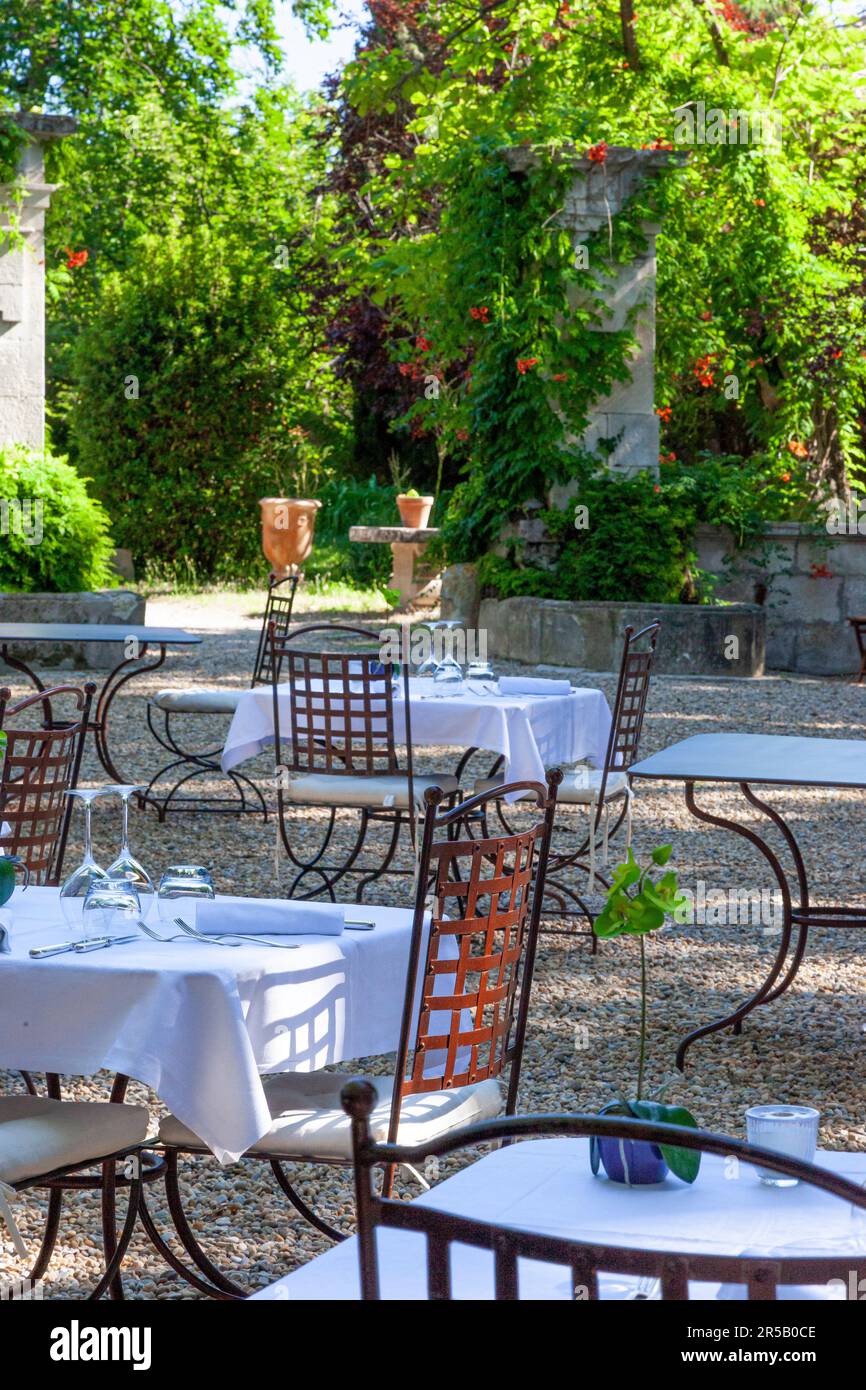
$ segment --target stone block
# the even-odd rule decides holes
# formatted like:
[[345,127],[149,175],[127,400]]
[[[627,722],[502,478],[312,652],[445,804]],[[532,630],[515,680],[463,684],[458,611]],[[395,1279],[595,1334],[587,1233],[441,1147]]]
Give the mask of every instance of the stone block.
[[487,630],[488,652],[494,661],[508,659],[526,663],[596,671],[616,671],[620,664],[624,628],[629,625],[639,629],[657,618],[663,622],[655,668],[661,673],[748,677],[763,674],[765,659],[765,612],[755,605],[705,606],[578,602],[522,598],[481,601],[479,625]]
[[478,625],[480,594],[476,565],[469,563],[449,566],[442,575],[441,592],[441,615],[443,619],[448,619],[462,622],[467,627],[473,628]]
[[[0,622],[15,623],[51,623],[98,624],[140,626],[146,623],[146,601],[144,597],[130,590],[113,589],[76,593],[28,593],[0,592]],[[121,659],[122,644],[89,643],[85,642],[42,644],[15,643],[13,653],[38,671],[63,664],[71,669],[109,670]]]

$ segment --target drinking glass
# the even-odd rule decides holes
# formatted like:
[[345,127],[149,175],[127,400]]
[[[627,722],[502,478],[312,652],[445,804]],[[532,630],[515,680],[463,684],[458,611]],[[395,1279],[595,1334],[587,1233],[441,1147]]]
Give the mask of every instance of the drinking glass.
[[157,897],[159,918],[169,924],[179,915],[191,928],[196,926],[197,902],[203,900],[214,900],[215,894],[212,878],[208,870],[202,866],[180,865],[170,867],[161,877]]
[[[751,1107],[746,1113],[748,1143],[808,1162],[813,1161],[817,1142],[820,1114],[815,1108],[796,1105],[768,1104]],[[761,1182],[768,1186],[787,1187],[797,1185],[798,1180],[768,1169],[756,1167]]]
[[121,831],[121,842],[118,856],[109,867],[107,871],[109,879],[127,882],[134,887],[140,900],[142,917],[146,917],[151,908],[155,892],[154,884],[146,871],[130,850],[128,834],[128,818],[129,802],[133,793],[142,790],[140,786],[124,784],[114,784],[107,787],[106,791],[120,796],[122,804]]
[[77,800],[84,807],[84,854],[81,863],[67,879],[60,890],[60,905],[66,922],[72,927],[81,927],[84,901],[88,890],[93,884],[106,881],[109,875],[96,863],[92,853],[91,810],[93,801],[105,794],[104,788],[78,788],[65,791],[66,795]]
[[498,679],[488,659],[478,657],[472,659],[467,666],[466,680],[483,683],[481,688],[485,694],[498,694]]
[[432,642],[430,655],[421,661],[416,668],[416,677],[434,677],[439,665],[439,661],[435,653],[435,640],[433,636],[437,624],[432,621],[420,623],[420,627],[425,628],[430,632]]
[[82,918],[83,938],[90,939],[97,937],[113,937],[131,934],[141,916],[141,906],[139,896],[134,885],[123,880],[113,880],[107,878],[93,883],[88,890],[83,903]]

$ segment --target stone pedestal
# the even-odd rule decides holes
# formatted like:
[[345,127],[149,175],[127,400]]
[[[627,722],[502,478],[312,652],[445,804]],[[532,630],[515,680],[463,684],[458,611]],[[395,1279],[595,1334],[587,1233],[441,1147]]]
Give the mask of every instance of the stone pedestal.
[[[28,138],[19,163],[20,187],[0,184],[0,371],[0,445],[21,443],[42,451],[44,447],[45,342],[44,292],[45,284],[44,219],[54,187],[44,181],[44,143],[73,133],[77,125],[71,118],[24,113],[14,118]],[[10,232],[16,230],[24,237],[24,246],[10,244]]]
[[438,534],[438,528],[378,527],[355,526],[349,529],[349,541],[357,543],[390,544],[392,553],[392,569],[389,586],[401,594],[398,611],[404,611],[410,606],[433,607],[439,602],[440,576],[424,565],[422,558],[428,542]]

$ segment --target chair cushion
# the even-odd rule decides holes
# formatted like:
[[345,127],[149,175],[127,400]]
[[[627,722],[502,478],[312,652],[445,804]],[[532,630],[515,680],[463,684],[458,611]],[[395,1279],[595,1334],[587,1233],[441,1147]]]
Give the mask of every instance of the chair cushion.
[[[273,1121],[272,1129],[247,1152],[307,1160],[346,1161],[351,1159],[351,1124],[340,1103],[340,1092],[351,1076],[345,1073],[317,1072],[309,1073],[284,1073],[262,1078]],[[495,1117],[502,1109],[502,1096],[498,1080],[488,1079],[470,1085],[405,1097],[402,1105],[398,1143],[419,1144],[474,1122]],[[369,1120],[372,1137],[379,1142],[387,1140],[393,1077],[367,1077],[379,1100]],[[160,1142],[182,1148],[205,1148],[199,1139],[172,1115],[160,1122]]]
[[[558,790],[557,800],[559,804],[591,804],[598,796],[603,775],[601,770],[581,768],[566,774]],[[612,770],[608,775],[605,791],[605,801],[622,796],[627,788],[627,773]],[[491,779],[480,779],[475,782],[473,790],[475,795],[487,793],[502,785],[504,778],[498,776]],[[527,792],[525,796],[532,795]]]
[[[402,774],[361,776],[344,776],[314,773],[301,776],[289,783],[285,795],[288,801],[313,805],[379,808],[384,807],[409,808],[408,779]],[[452,774],[434,774],[413,777],[413,788],[416,801],[420,801],[427,787],[439,787],[447,796],[458,791],[458,780]]]
[[221,689],[191,688],[189,689],[163,689],[151,698],[151,703],[164,711],[173,712],[216,713],[233,713],[245,691],[240,689]]
[[147,1136],[149,1113],[144,1107],[103,1102],[76,1102],[50,1099],[28,1095],[0,1096],[0,1181],[13,1184],[63,1168],[97,1160],[141,1143]]

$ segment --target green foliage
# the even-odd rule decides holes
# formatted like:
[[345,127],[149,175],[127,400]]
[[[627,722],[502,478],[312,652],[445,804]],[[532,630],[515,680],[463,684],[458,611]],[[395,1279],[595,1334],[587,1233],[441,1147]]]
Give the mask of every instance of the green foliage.
[[[88,495],[85,481],[65,459],[20,448],[0,448],[0,497],[3,503],[3,535],[0,544],[0,590],[28,592],[88,591],[117,583],[111,565],[114,547],[109,531],[109,518],[100,503]],[[14,498],[29,504],[29,511],[8,506]],[[41,503],[41,519],[35,505]],[[34,543],[41,529],[41,539]]]
[[321,415],[328,402],[328,378],[317,372],[318,361],[299,334],[290,286],[258,248],[202,230],[195,234],[142,239],[127,272],[107,277],[93,322],[82,334],[75,354],[76,398],[72,424],[80,458],[102,498],[110,499],[117,538],[141,560],[163,564],[189,563],[200,579],[241,579],[261,572],[259,497],[315,491],[323,480],[329,453],[340,450],[342,422],[338,410]]
[[508,557],[488,552],[479,563],[479,580],[487,591],[499,597],[530,595],[557,599],[665,603],[711,601],[713,584],[720,576],[705,575],[697,569],[694,551],[694,528],[702,523],[730,528],[735,544],[762,553],[762,537],[768,523],[789,520],[817,524],[822,515],[811,489],[805,464],[788,454],[786,463],[757,454],[747,459],[700,454],[693,463],[665,462],[657,479],[647,471],[630,477],[584,469],[570,509],[541,511],[549,538],[562,546],[556,565],[550,570],[524,563],[519,542],[512,545]]
[[[792,455],[804,462],[809,496],[841,492],[862,465],[866,376],[866,227],[863,210],[866,181],[866,117],[856,75],[864,68],[864,32],[815,5],[761,11],[731,5],[723,17],[702,4],[678,8],[646,0],[634,22],[624,23],[618,10],[527,1],[516,10],[504,5],[469,7],[459,18],[424,2],[406,11],[401,35],[378,24],[345,74],[343,92],[358,119],[378,123],[383,145],[394,145],[357,194],[372,217],[344,261],[358,288],[372,291],[404,337],[400,366],[417,370],[418,399],[405,417],[448,443],[460,436],[470,459],[443,526],[451,560],[476,559],[515,509],[532,497],[542,501],[569,466],[559,446],[564,436],[578,437],[585,406],[614,380],[628,353],[628,336],[589,333],[596,292],[570,265],[556,215],[564,190],[558,157],[570,144],[579,155],[602,143],[687,149],[689,170],[659,186],[665,216],[658,244],[657,393],[665,418],[663,451],[695,464],[704,451],[777,465]],[[683,143],[684,114],[693,115],[700,102],[750,124],[750,141]],[[589,246],[592,271],[634,240],[651,210],[632,205]],[[537,175],[505,174],[501,150],[518,147],[534,158]],[[580,295],[560,319],[556,300],[567,281]],[[755,120],[782,133],[778,143],[755,138]],[[428,401],[422,383],[433,369],[442,389]],[[543,411],[551,398],[561,414],[559,435]],[[412,142],[393,141],[393,125],[407,121]],[[517,379],[515,357],[538,360]],[[468,322],[469,308],[489,311]]]

